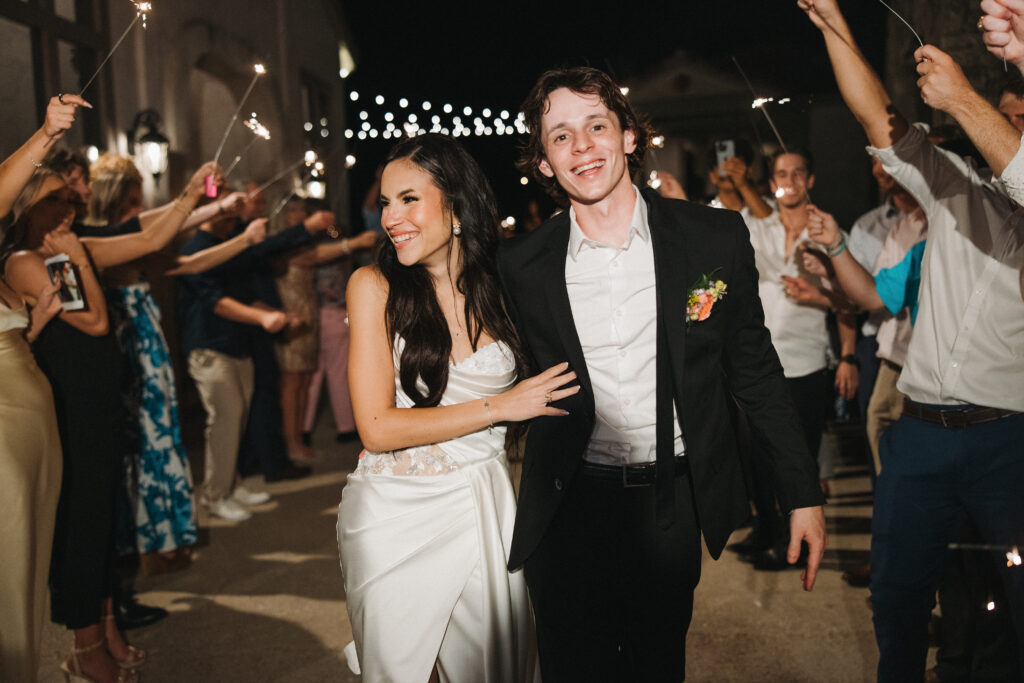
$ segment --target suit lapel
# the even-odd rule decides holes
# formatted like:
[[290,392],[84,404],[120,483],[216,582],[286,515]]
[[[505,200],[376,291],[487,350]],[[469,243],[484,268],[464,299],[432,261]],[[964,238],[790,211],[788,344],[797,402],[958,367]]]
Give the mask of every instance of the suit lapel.
[[660,203],[661,198],[650,190],[645,190],[643,194],[648,207],[648,218],[654,255],[658,315],[665,327],[670,356],[675,394],[681,396],[687,329],[685,311],[690,287],[697,276],[692,274],[688,262],[684,231],[679,225],[674,225]]
[[569,224],[568,213],[564,212],[559,218],[559,224],[552,230],[545,248],[529,266],[530,276],[536,279],[545,295],[551,318],[566,353],[566,359],[574,370],[587,397],[587,404],[593,414],[593,392],[586,363],[574,321],[565,278],[565,267],[569,238]]

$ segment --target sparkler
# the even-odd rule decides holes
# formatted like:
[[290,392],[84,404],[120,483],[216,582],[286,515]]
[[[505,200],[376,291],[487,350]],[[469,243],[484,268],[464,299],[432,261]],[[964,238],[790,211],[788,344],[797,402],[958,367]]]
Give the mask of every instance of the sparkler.
[[789,154],[788,149],[781,136],[773,120],[764,105],[769,102],[775,101],[771,98],[764,98],[758,96],[751,82],[735,56],[730,57],[755,99],[752,104],[752,109],[759,109],[764,116],[772,130],[783,152]]
[[920,47],[924,47],[924,43],[912,25],[890,5],[883,0],[878,1],[884,6],[904,24],[907,26],[919,43]]
[[216,152],[214,159],[216,163],[219,159],[234,124],[246,101],[254,88],[256,83],[260,76],[266,73],[264,65],[260,63],[256,63],[253,68],[254,75],[242,97],[226,128]]
[[1017,546],[1009,547],[1001,545],[969,543],[949,543],[947,547],[953,549],[1004,552],[1008,567],[1021,567],[1024,563],[1022,559],[1020,551]]
[[254,111],[250,118],[242,124],[253,133],[254,137],[249,143],[235,158],[224,174],[225,179],[238,164],[247,151],[260,139],[268,141],[272,138],[269,129],[258,121],[256,113]]
[[141,20],[143,29],[147,29],[147,19],[148,15],[152,10],[152,2],[132,2],[136,9],[136,16],[125,30],[93,74],[79,92],[80,97],[86,91],[135,25]]

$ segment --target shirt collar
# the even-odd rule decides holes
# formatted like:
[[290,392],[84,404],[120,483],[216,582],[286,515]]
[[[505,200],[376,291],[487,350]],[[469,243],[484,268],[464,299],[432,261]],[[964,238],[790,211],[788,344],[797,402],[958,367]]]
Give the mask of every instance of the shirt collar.
[[[635,184],[633,187],[636,199],[631,219],[629,235],[620,249],[625,250],[629,248],[634,236],[638,236],[645,242],[650,242],[650,232],[647,214],[647,205]],[[583,245],[595,247],[608,247],[608,245],[590,239],[584,234],[577,221],[575,209],[570,207],[569,211],[570,225],[570,231],[568,249],[569,256],[575,261]]]

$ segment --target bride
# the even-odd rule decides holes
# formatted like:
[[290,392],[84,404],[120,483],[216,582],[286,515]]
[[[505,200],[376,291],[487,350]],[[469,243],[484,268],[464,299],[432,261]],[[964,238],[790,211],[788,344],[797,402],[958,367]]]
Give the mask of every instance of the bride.
[[504,309],[494,262],[500,231],[493,194],[478,165],[460,144],[445,136],[430,134],[402,141],[389,154],[381,181],[382,223],[390,239],[381,247],[377,265],[360,269],[351,278],[347,293],[351,331],[350,382],[357,429],[366,448],[345,486],[339,510],[338,535],[349,615],[364,681],[452,681],[456,683],[507,683],[533,679],[534,638],[525,582],[520,571],[511,574],[505,569],[515,513],[515,499],[504,453],[505,423],[565,413],[547,404],[578,392],[579,387],[562,388],[576,377],[563,363],[516,384],[525,367],[524,353]]

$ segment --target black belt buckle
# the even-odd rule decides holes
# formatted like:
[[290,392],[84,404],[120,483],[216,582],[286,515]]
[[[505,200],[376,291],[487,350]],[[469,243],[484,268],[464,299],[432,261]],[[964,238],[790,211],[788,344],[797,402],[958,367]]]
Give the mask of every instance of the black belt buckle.
[[[630,483],[629,471],[631,466],[627,465],[622,465],[622,483],[624,488],[633,488],[649,486],[651,482]],[[644,474],[644,470],[638,467],[635,471],[636,475],[641,476]]]

